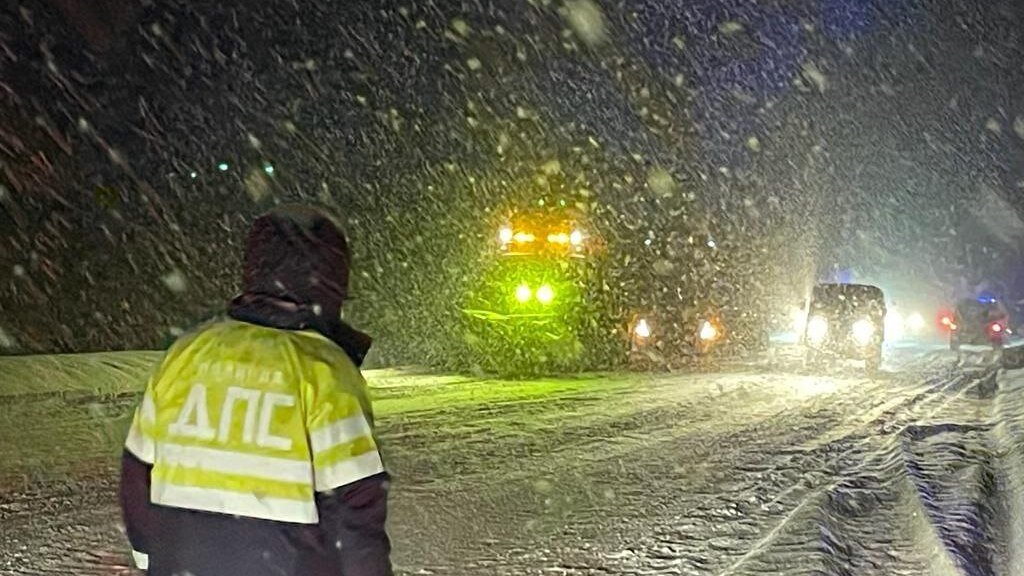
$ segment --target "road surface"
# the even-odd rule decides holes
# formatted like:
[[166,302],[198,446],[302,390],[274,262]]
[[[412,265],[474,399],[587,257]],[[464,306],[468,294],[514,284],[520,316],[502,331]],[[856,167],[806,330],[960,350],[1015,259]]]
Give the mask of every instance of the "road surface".
[[[869,380],[854,368],[839,368],[827,376],[805,373],[791,357],[781,353],[762,362],[680,374],[618,374],[521,382],[510,382],[387,371],[369,373],[386,460],[393,473],[391,528],[396,568],[403,574],[524,575],[970,574],[1024,574],[1014,535],[1023,533],[1024,455],[1017,440],[1023,438],[1024,372],[996,372],[980,358],[959,367],[949,353],[917,346],[891,350],[887,373]],[[131,353],[95,356],[0,359],[0,574],[129,574],[115,497],[118,449],[153,354]]]

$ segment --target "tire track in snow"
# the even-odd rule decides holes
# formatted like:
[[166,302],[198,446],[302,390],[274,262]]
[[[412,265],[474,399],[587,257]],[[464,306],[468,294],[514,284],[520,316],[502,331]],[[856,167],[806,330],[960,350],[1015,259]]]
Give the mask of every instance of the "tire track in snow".
[[[832,427],[848,428],[863,422],[874,422],[889,405],[882,391],[893,388],[890,382],[861,382],[849,388],[834,390],[824,398],[805,398],[801,402],[756,418],[730,430],[683,427],[672,430],[673,437],[660,439],[658,444],[636,455],[636,467],[624,481],[644,482],[645,489],[657,486],[644,479],[666,474],[657,467],[657,452],[692,454],[699,461],[709,461],[714,475],[703,489],[691,478],[685,481],[685,492],[643,492],[643,519],[617,516],[614,530],[631,536],[601,544],[619,553],[600,555],[618,574],[713,573],[721,556],[749,551],[774,519],[800,505],[801,499],[789,503],[787,486],[810,492],[834,476],[834,471],[821,464],[824,455],[844,452],[847,448],[822,441],[833,436]],[[560,568],[588,566],[590,571],[576,568],[564,573],[589,574],[603,564],[595,564],[594,551],[578,552],[569,544],[558,549],[562,557],[574,558],[572,563],[561,562]],[[920,391],[936,392],[934,383],[913,386],[900,403],[918,402],[931,396]],[[813,447],[780,450],[788,441]],[[777,489],[775,498],[761,498],[767,486]],[[752,416],[740,409],[734,417],[741,421]],[[748,401],[745,409],[757,412],[757,404]],[[693,443],[701,444],[705,450],[694,453]],[[656,521],[679,523],[651,527]],[[771,458],[767,463],[759,460],[759,455]],[[733,533],[732,542],[724,534]],[[856,405],[857,411],[846,411]],[[735,411],[739,406],[726,406]]]
[[[829,515],[828,505],[843,502],[842,488],[850,477],[867,476],[876,485],[885,485],[878,478],[892,478],[896,476],[892,462],[897,461],[902,434],[916,421],[928,419],[966,396],[980,380],[969,376],[943,374],[905,401],[889,408],[867,424],[867,430],[847,430],[846,438],[836,440],[825,446],[812,449],[837,453],[828,457],[824,468],[837,471],[838,478],[812,489],[799,500],[794,507],[744,553],[724,569],[716,572],[719,576],[731,576],[740,573],[750,565],[754,574],[764,572],[758,564],[770,566],[776,563],[771,560],[773,549],[782,542],[784,551],[793,548],[782,540],[789,533],[800,533],[802,527],[807,524],[807,517],[822,514]],[[822,539],[802,555],[820,556],[819,564],[828,564],[828,558],[835,556],[835,546],[829,543],[830,531],[824,529],[820,535]],[[780,493],[775,500],[782,501],[798,488],[794,486]],[[844,574],[837,566],[826,574]],[[883,475],[871,474],[871,470],[883,470]],[[814,565],[811,561],[805,560],[804,566]],[[882,446],[877,446],[879,437],[883,438]],[[838,450],[828,450],[832,445]]]

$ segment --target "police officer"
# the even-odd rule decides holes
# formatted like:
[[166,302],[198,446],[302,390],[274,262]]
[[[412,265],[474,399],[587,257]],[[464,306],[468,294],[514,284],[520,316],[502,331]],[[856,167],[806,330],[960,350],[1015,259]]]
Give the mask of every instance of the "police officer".
[[284,206],[257,218],[245,244],[243,293],[230,303],[228,318],[206,324],[174,342],[149,382],[126,441],[121,478],[121,505],[136,564],[154,576],[264,576],[299,575],[390,576],[390,542],[385,530],[388,477],[379,452],[366,385],[359,369],[371,340],[339,319],[347,295],[350,255],[345,237],[328,216],[306,207]]

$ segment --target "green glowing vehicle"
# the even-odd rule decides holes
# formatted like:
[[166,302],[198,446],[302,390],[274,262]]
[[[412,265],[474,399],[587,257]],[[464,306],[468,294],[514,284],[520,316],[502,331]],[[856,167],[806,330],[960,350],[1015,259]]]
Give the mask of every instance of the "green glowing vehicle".
[[599,238],[586,229],[583,218],[573,210],[555,203],[552,207],[541,206],[512,213],[496,230],[494,243],[486,255],[481,274],[464,299],[462,310],[465,324],[465,340],[476,365],[488,371],[510,374],[568,371],[594,366],[594,359],[603,349],[598,340],[608,332],[600,300]]

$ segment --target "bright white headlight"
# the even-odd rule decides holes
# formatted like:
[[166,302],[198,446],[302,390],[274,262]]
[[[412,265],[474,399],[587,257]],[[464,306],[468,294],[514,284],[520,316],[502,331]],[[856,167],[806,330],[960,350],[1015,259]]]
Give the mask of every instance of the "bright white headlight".
[[876,327],[870,320],[862,319],[855,322],[852,326],[852,335],[856,343],[860,345],[866,345],[870,343],[875,335]]
[[639,319],[634,328],[634,332],[635,336],[641,339],[645,339],[651,337],[651,331],[650,327],[648,323],[644,318]]
[[824,341],[828,333],[828,322],[824,317],[818,316],[814,316],[808,319],[806,333],[807,337],[811,342],[816,344]]
[[516,288],[515,293],[515,298],[521,303],[525,303],[529,301],[533,296],[533,292],[529,285],[525,284],[521,284]]
[[543,304],[548,304],[552,302],[555,296],[554,292],[551,286],[547,284],[543,284],[540,288],[537,289],[536,296],[539,302]]
[[719,333],[718,329],[710,322],[706,320],[702,320],[699,332],[699,336],[701,340],[708,341],[714,340],[718,337]]

